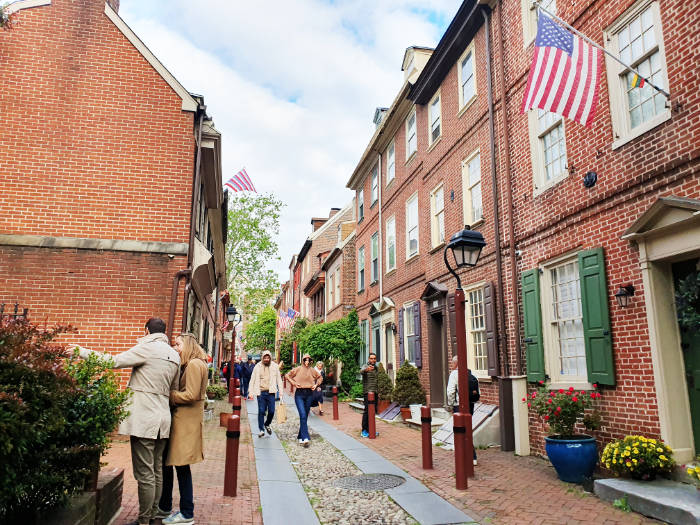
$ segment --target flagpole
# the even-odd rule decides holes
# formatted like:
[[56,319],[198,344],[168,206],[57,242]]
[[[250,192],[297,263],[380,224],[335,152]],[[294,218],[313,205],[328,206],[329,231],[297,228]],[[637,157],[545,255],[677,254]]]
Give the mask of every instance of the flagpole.
[[531,0],[531,3],[537,6],[537,8],[546,13],[553,19],[576,34],[626,68],[633,72],[653,88],[670,100],[670,95],[668,92],[654,84],[645,77],[636,69],[624,63],[618,58],[588,37],[545,8],[540,4],[540,0]]

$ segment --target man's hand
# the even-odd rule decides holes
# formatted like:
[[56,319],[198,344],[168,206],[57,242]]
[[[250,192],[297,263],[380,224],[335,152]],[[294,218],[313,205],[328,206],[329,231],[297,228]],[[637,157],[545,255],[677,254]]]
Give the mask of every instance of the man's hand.
[[253,400],[253,396],[251,393],[248,397],[248,400]]
[[369,365],[367,369],[369,371],[373,371],[375,369],[374,365]]

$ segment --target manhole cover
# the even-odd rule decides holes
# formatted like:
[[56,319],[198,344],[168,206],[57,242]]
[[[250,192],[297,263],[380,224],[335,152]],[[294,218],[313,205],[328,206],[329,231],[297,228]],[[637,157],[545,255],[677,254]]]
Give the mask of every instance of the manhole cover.
[[403,477],[387,474],[363,474],[363,475],[340,478],[334,481],[332,485],[336,487],[353,490],[383,490],[393,488],[402,484],[406,481]]

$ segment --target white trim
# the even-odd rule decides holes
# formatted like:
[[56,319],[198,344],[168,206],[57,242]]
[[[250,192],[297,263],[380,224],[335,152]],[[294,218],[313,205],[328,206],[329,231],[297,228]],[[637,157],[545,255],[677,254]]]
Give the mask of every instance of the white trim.
[[[405,120],[405,142],[406,160],[406,164],[416,154],[418,149],[417,146],[417,114],[415,106],[412,109],[408,114]],[[409,145],[410,141],[409,132],[410,129],[409,122],[412,116],[414,120],[413,128],[415,129],[415,136],[416,146],[415,150],[409,152]]]
[[44,6],[51,5],[51,0],[18,0],[13,2],[6,6],[7,8],[6,12],[9,14],[12,14],[24,9]]
[[106,2],[104,11],[106,15],[147,61],[160,75],[171,88],[179,95],[182,100],[182,110],[194,112],[197,110],[198,104],[195,100],[189,93],[165,67],[113,9]]
[[481,190],[482,184],[482,169],[480,155],[480,149],[477,149],[464,159],[461,164],[462,186],[463,197],[462,195],[463,220],[462,224],[473,225],[483,220],[484,216],[483,201],[483,191],[481,197],[481,216],[472,220],[473,211],[472,206],[472,197],[471,193],[472,189],[476,184],[470,186],[469,175],[469,164],[478,157],[479,159],[479,185]]
[[563,139],[564,143],[564,156],[568,167],[568,152],[566,144],[566,128],[565,119],[560,116],[557,124],[551,126],[546,133],[541,133],[539,127],[539,109],[532,109],[528,111],[528,126],[532,168],[533,176],[533,196],[537,196],[566,179],[570,175],[567,170],[557,176],[549,181],[546,181],[546,170],[545,163],[543,137],[560,125],[562,126]]
[[[441,91],[439,88],[431,99],[427,106],[428,112],[428,121],[427,126],[429,146],[436,144],[442,137],[443,133],[442,104]],[[432,133],[433,116],[432,109],[437,99],[437,110],[439,114],[438,123],[440,131],[439,135],[433,140]]]
[[[396,269],[397,265],[397,246],[396,223],[396,219],[395,214],[386,219],[384,227],[385,227],[385,240],[386,262],[387,269],[385,273],[388,273]],[[393,232],[394,254],[394,264],[390,268],[389,263],[390,259],[389,254],[389,235],[388,226],[391,221],[393,224]]]
[[[477,76],[476,58],[475,45],[473,40],[462,54],[457,62],[457,66],[458,82],[457,82],[459,106],[458,110],[458,114],[461,114],[466,107],[471,105],[478,95]],[[462,63],[470,52],[472,56],[472,60],[474,95],[468,100],[463,100],[462,81]]]
[[439,230],[437,218],[437,200],[436,198],[438,191],[442,190],[442,210],[441,208],[443,223],[443,237],[446,236],[445,227],[445,206],[444,183],[442,180],[430,193],[430,216],[431,238],[431,249],[443,245],[445,242],[445,238],[441,240],[438,239]]
[[74,249],[104,251],[119,251],[143,253],[162,253],[174,255],[187,255],[189,247],[187,243],[148,241],[94,238],[85,238],[13,234],[0,234],[0,246],[21,246],[52,249]]
[[[406,261],[407,261],[420,254],[420,209],[418,199],[418,193],[417,191],[406,200],[405,205],[406,222],[405,223],[405,235]],[[415,253],[410,253],[410,244],[409,233],[410,229],[409,212],[409,203],[415,199],[416,204],[416,233],[417,249]]]

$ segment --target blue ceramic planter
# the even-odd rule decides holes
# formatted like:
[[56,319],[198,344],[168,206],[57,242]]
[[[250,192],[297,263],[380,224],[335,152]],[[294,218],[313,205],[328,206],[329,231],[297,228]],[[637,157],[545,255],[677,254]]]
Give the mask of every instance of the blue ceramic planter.
[[595,438],[583,435],[578,438],[568,439],[559,439],[551,437],[546,437],[546,452],[557,473],[559,478],[563,481],[575,483],[581,483],[587,478],[591,477],[598,459],[596,443]]

